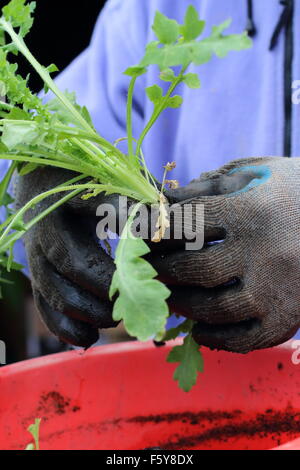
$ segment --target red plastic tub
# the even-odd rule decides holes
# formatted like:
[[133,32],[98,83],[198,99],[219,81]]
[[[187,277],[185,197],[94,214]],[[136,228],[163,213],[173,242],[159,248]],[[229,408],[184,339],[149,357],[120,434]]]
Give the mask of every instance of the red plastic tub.
[[197,385],[189,394],[179,390],[172,378],[175,365],[166,363],[165,358],[170,346],[157,349],[152,344],[126,343],[95,348],[86,352],[73,351],[28,361],[0,369],[0,449],[23,449],[31,441],[26,429],[37,418],[42,418],[40,444],[42,449],[143,449],[151,447],[159,447],[163,449],[271,449],[283,444],[283,448],[300,449],[300,365],[293,365],[292,356],[295,352],[291,342],[280,347],[252,353],[246,356],[203,349],[205,361],[205,372],[199,378]]

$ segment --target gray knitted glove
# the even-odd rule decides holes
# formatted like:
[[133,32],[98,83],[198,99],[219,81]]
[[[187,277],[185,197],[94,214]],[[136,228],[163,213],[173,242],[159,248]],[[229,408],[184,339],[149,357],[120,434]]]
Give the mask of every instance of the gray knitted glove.
[[[195,340],[200,344],[215,348],[244,353],[254,349],[265,348],[284,342],[294,335],[300,325],[300,158],[251,158],[232,162],[217,171],[206,173],[195,184],[207,184],[207,193],[217,195],[197,198],[192,201],[196,204],[205,204],[205,236],[208,240],[213,231],[215,239],[224,239],[223,243],[207,245],[200,251],[183,251],[169,254],[163,258],[163,263],[156,259],[156,266],[159,270],[162,278],[174,292],[169,303],[177,312],[198,321],[193,332]],[[251,176],[251,182],[241,190],[233,189],[230,195],[230,187],[238,175]]]

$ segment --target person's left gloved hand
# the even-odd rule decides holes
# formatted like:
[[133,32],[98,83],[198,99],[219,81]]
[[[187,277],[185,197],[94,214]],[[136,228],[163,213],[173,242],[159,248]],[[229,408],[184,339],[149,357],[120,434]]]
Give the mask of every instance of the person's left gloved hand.
[[[243,353],[280,344],[292,337],[300,326],[300,158],[270,158],[245,159],[232,162],[220,169],[203,175],[188,188],[190,194],[194,183],[196,192],[193,204],[205,204],[205,239],[211,239],[210,234],[214,232],[214,239],[225,239],[221,243],[205,245],[202,250],[173,252],[157,258],[154,264],[161,277],[172,290],[170,305],[178,313],[198,321],[193,330],[194,339],[201,345]],[[236,190],[236,178],[244,176],[251,180],[242,190]],[[206,193],[212,196],[196,197],[200,181],[200,187],[206,184]]]

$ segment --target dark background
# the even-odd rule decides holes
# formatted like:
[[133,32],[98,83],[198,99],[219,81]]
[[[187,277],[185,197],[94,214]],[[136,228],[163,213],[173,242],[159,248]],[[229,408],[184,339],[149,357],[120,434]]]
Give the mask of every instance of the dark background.
[[[37,4],[33,28],[26,38],[26,42],[34,56],[45,66],[55,63],[60,70],[64,69],[74,58],[88,46],[97,17],[106,0],[88,0],[76,3],[59,0],[37,0]],[[41,323],[33,305],[31,293],[30,282],[21,273],[11,273],[10,276],[14,283],[13,286],[5,286],[3,290],[3,299],[0,303],[0,340],[5,340],[7,353],[7,362],[10,363],[39,355],[64,350],[66,346],[61,345],[55,337],[49,335]],[[26,76],[33,71],[24,59],[18,56],[19,71],[22,76]],[[29,82],[31,89],[37,92],[42,88],[42,82],[33,72]],[[9,0],[0,0],[0,7],[4,6]]]
[[[35,21],[32,30],[26,38],[26,42],[34,56],[44,65],[56,64],[59,70],[63,70],[74,58],[88,46],[96,20],[106,0],[89,0],[73,2],[68,2],[64,0],[36,0]],[[41,87],[41,81],[32,73],[30,80],[30,85],[33,90],[38,91]],[[26,64],[25,60],[20,60],[20,69],[21,73],[26,75],[31,72],[30,66]],[[5,5],[7,1],[0,0],[0,5]]]

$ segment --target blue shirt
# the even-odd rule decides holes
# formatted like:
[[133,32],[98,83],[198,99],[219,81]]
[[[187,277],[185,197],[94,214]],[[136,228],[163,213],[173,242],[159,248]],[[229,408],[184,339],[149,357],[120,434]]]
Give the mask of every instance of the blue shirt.
[[[201,90],[192,90],[183,85],[181,90],[184,100],[181,109],[167,109],[144,141],[143,149],[148,167],[159,180],[162,176],[163,166],[167,161],[176,161],[178,167],[172,173],[172,178],[178,179],[183,186],[204,171],[215,169],[235,158],[258,156],[283,156],[284,126],[284,34],[280,35],[275,50],[268,50],[271,37],[283,9],[278,0],[254,0],[254,12],[257,31],[252,49],[233,53],[221,60],[216,58],[204,65],[190,68],[190,72],[199,71],[202,84]],[[182,23],[187,5],[193,4],[207,24],[206,31],[228,18],[233,18],[228,33],[242,33],[247,21],[247,0],[113,0],[109,0],[97,20],[90,46],[75,59],[60,75],[57,81],[60,88],[76,92],[79,103],[88,107],[96,128],[107,139],[113,141],[126,135],[126,98],[129,78],[122,73],[127,67],[139,63],[147,43],[155,38],[151,27],[156,9]],[[159,80],[157,67],[151,66],[147,74],[138,79],[134,97],[133,134],[138,136],[152,111],[152,104],[145,96],[144,87],[158,83],[165,88],[167,84]],[[300,44],[297,40],[300,36],[300,2],[295,2],[294,21],[294,48],[293,69],[294,79],[300,78]],[[292,105],[292,155],[300,155],[300,105]],[[20,243],[17,248],[18,260],[25,261]],[[1,161],[0,171],[4,171],[8,163]]]

